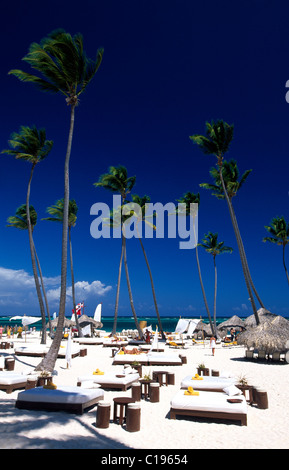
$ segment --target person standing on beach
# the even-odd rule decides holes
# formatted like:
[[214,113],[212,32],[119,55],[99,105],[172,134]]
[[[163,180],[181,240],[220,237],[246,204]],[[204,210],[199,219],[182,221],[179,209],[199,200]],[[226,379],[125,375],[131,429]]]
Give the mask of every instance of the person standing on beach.
[[2,340],[3,329],[2,325],[1,327],[0,325],[0,337]]
[[215,352],[216,342],[216,340],[214,336],[212,336],[210,340],[210,346],[212,349],[212,354],[214,357]]

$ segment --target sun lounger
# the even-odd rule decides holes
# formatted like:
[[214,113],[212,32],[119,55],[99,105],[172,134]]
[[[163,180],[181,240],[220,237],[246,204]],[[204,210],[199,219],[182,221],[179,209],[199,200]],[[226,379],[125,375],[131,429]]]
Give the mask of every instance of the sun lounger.
[[193,379],[194,375],[192,374],[185,377],[181,382],[181,389],[187,389],[189,386],[196,390],[208,391],[217,392],[223,392],[224,388],[237,383],[237,380],[233,378],[229,378],[214,376],[202,376],[201,379]]
[[147,354],[148,364],[149,365],[182,365],[182,360],[180,356],[176,354],[171,353],[165,353],[151,352]]
[[114,355],[112,364],[115,365],[121,365],[130,364],[134,362],[137,362],[143,365],[148,365],[148,355],[144,353],[138,354],[121,354],[121,352],[119,352]]
[[[171,401],[170,416],[171,419],[175,419],[177,415],[191,417],[196,417],[214,419],[230,420],[235,421],[240,421],[242,425],[247,425],[247,405],[245,397],[241,395],[230,396],[225,393],[202,391],[197,392],[199,395],[185,395],[184,390],[180,390],[173,398]],[[239,400],[236,402],[229,402],[228,400],[234,401]]]
[[0,390],[3,390],[7,392],[5,393],[12,393],[15,389],[25,388],[27,381],[27,376],[19,373],[16,373],[12,371],[1,371],[0,374]]
[[117,389],[122,391],[126,391],[130,386],[140,378],[139,374],[135,371],[134,373],[121,374],[105,373],[102,375],[90,375],[82,376],[78,377],[77,381],[77,385],[80,386],[82,385],[85,386],[85,382],[89,382],[90,381],[94,383],[98,384],[104,389],[108,388],[111,389]]
[[104,340],[102,339],[104,338],[96,337],[87,338],[83,337],[85,338],[74,338],[73,341],[78,343],[81,345],[85,344],[86,345],[102,345]]
[[[80,347],[75,345],[72,345],[71,350],[71,357],[74,358],[80,355]],[[58,358],[65,358],[66,356],[66,345],[64,348],[60,347],[58,353]]]
[[15,350],[15,355],[20,356],[28,356],[39,357],[43,357],[47,354],[48,350],[48,349],[47,345],[27,345],[23,346],[19,346],[15,347],[14,352]]
[[31,388],[31,389],[18,393],[18,397],[15,404],[16,408],[22,409],[35,410],[66,411],[81,414],[83,413],[85,409],[90,408],[96,405],[98,401],[104,399],[104,392],[101,388],[97,389],[86,389],[78,387],[68,386],[58,386],[55,390],[42,387]]

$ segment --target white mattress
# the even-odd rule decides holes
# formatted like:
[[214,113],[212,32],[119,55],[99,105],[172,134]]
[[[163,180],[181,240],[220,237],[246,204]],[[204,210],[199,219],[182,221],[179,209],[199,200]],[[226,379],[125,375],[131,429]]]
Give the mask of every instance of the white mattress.
[[14,384],[21,383],[25,382],[27,380],[27,376],[19,373],[16,373],[12,371],[1,371],[0,374],[0,385],[10,385]]
[[74,338],[73,340],[74,342],[78,342],[80,344],[103,344],[103,338],[94,337],[92,338]]
[[[170,403],[172,408],[179,409],[183,411],[188,410],[192,410],[217,412],[234,413],[247,414],[247,405],[246,400],[243,394],[237,395],[233,397],[229,397],[226,393],[203,391],[199,391],[199,396],[192,396],[184,395],[184,390],[180,390],[173,398]],[[243,401],[240,403],[230,403],[226,400],[231,398],[237,398]]]
[[164,362],[172,363],[181,364],[182,362],[181,358],[176,354],[165,353],[159,352],[151,352],[147,354],[147,355],[149,363],[152,364],[155,362]]
[[186,389],[190,386],[197,390],[201,388],[201,389],[205,389],[209,391],[213,389],[217,389],[223,391],[224,388],[236,383],[237,381],[233,378],[226,378],[211,376],[203,376],[203,380],[192,380],[193,375],[187,375],[181,382],[181,388]]
[[113,364],[122,363],[125,361],[125,362],[130,363],[134,362],[138,362],[141,364],[147,364],[148,359],[148,355],[144,353],[138,354],[121,354],[117,353],[114,357],[113,360]]
[[65,403],[82,404],[99,397],[99,398],[103,399],[104,395],[104,391],[101,389],[86,389],[78,387],[68,386],[58,386],[56,390],[46,389],[42,387],[33,388],[28,390],[23,391],[18,394],[18,400],[22,401],[33,402],[60,403]]
[[34,353],[38,354],[39,353],[47,352],[49,348],[48,347],[47,345],[41,345],[37,344],[39,345],[32,345],[18,346],[14,348],[16,354],[17,352],[24,353],[30,353],[28,354]]
[[117,377],[115,374],[111,373],[105,373],[102,375],[90,375],[82,376],[78,377],[77,381],[79,382],[90,381],[100,384],[115,384],[126,385],[134,382],[138,380],[140,377],[138,373],[133,373],[127,374],[123,377]]

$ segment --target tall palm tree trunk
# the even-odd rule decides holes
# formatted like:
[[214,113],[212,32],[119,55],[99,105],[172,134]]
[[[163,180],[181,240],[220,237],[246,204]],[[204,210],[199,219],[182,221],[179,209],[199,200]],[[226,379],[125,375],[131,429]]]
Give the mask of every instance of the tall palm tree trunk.
[[214,330],[211,316],[207,300],[203,283],[202,278],[200,265],[199,261],[198,250],[196,233],[195,228],[195,222],[193,219],[193,224],[194,236],[196,241],[196,245],[195,249],[197,265],[199,278],[202,292],[205,305],[205,306],[209,320],[210,325],[212,333],[213,334],[214,334]]
[[72,293],[73,305],[75,317],[76,327],[78,331],[78,335],[79,337],[83,337],[82,329],[81,328],[78,321],[78,315],[76,311],[75,289],[74,277],[73,260],[72,250],[71,233],[71,228],[70,225],[68,230],[69,238],[70,258],[71,275],[72,289]]
[[53,341],[47,354],[36,368],[36,370],[43,370],[52,371],[54,368],[62,338],[62,334],[65,315],[66,293],[67,271],[68,223],[69,195],[69,162],[70,158],[74,126],[75,104],[71,105],[70,125],[67,148],[64,169],[64,197],[63,218],[62,247],[61,276],[61,286],[58,319],[58,323]]
[[50,335],[52,332],[51,319],[49,306],[47,298],[46,291],[44,284],[41,267],[40,264],[38,256],[36,251],[35,244],[34,247],[35,256],[38,268],[39,275],[40,277],[42,290],[47,314],[49,327]]
[[283,264],[287,278],[287,279],[289,285],[289,278],[288,273],[285,262],[285,248],[286,244],[284,242],[283,245]]
[[265,307],[256,289],[251,276],[245,251],[242,239],[239,228],[238,227],[237,221],[233,205],[231,200],[230,200],[232,212],[234,219],[236,222],[237,229],[237,233],[236,237],[238,236],[239,243],[240,245],[240,249],[242,253],[243,261],[247,271],[248,279],[255,295],[259,303],[262,308],[266,308]]
[[39,303],[42,321],[42,325],[41,344],[46,344],[46,322],[45,311],[40,285],[38,276],[36,263],[34,250],[34,246],[30,216],[30,211],[29,207],[30,201],[30,193],[31,183],[35,166],[33,163],[32,167],[28,185],[26,201],[27,227],[28,226],[29,241],[33,272],[35,283],[37,295]]
[[156,313],[158,321],[160,332],[161,330],[161,335],[162,339],[165,339],[165,335],[163,329],[160,316],[159,313],[158,308],[155,291],[152,274],[151,271],[147,256],[141,239],[140,236],[138,237],[141,245],[144,256],[148,270],[151,284],[152,291]]
[[214,293],[214,333],[217,338],[218,335],[216,321],[216,310],[217,292],[217,269],[216,262],[216,258],[215,256],[213,257],[214,265],[215,276]]
[[[126,241],[125,234],[123,234],[124,252],[123,251],[124,259],[124,263],[126,275],[127,284],[130,301],[130,303],[134,319],[136,327],[138,331],[140,339],[143,337],[143,333],[139,325],[137,317],[134,306],[130,281],[129,276],[127,261],[126,248]],[[123,229],[124,231],[124,226]]]
[[219,164],[219,170],[220,178],[222,186],[226,201],[228,206],[231,219],[237,242],[244,276],[247,289],[248,290],[249,298],[253,311],[256,320],[256,324],[259,325],[260,322],[255,303],[248,274],[248,269],[244,257],[244,253],[240,241],[240,234],[236,218],[233,210],[232,205],[226,190],[223,178],[222,171],[222,165]]
[[117,288],[115,306],[114,319],[113,326],[111,334],[114,335],[116,334],[117,324],[118,311],[119,303],[120,287],[121,277],[122,265],[124,250],[124,237],[122,232],[122,246],[120,259],[118,277]]

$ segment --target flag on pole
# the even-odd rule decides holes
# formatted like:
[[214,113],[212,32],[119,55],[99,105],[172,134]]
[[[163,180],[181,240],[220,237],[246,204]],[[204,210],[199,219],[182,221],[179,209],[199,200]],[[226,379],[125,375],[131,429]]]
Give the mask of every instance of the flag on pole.
[[[84,303],[83,302],[76,305],[76,313],[77,315],[81,315],[81,310],[84,306]],[[73,315],[75,313],[73,308],[72,311]]]

